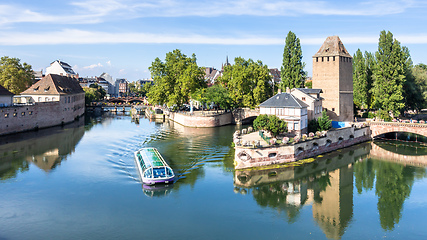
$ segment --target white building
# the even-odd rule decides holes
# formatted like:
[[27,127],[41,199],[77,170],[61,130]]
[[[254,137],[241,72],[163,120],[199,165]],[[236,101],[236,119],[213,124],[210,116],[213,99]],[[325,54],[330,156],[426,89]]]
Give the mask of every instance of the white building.
[[55,74],[60,75],[73,77],[78,78],[78,74],[76,73],[75,72],[70,65],[60,60],[55,60],[57,61],[52,62],[49,67],[46,68],[46,72],[45,75],[51,74]]
[[0,85],[0,107],[7,107],[12,105],[13,103],[13,98],[14,94],[7,90],[7,89]]

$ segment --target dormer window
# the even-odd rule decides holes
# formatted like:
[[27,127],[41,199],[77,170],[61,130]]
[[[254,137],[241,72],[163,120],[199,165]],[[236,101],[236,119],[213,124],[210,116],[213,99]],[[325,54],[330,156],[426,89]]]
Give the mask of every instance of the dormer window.
[[43,90],[45,91],[46,93],[50,88],[50,86],[49,86]]
[[38,91],[39,90],[39,86],[38,85],[35,89],[34,87],[34,91]]
[[301,100],[306,101],[306,98],[304,97],[301,98],[303,99]]

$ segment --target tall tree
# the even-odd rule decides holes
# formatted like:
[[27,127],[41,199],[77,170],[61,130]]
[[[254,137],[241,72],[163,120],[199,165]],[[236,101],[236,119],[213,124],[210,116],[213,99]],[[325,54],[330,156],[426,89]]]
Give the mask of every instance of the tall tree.
[[366,109],[369,104],[369,89],[367,72],[366,61],[360,49],[358,49],[353,57],[353,100],[356,106],[362,109]]
[[204,72],[202,68],[197,66],[195,53],[192,57],[188,57],[184,54],[182,54],[180,50],[177,49],[166,54],[165,62],[163,62],[157,57],[149,68],[154,83],[147,95],[149,98],[150,103],[170,106],[175,105],[180,106],[189,101],[190,94],[194,93],[197,89],[206,87],[206,84],[204,80]]
[[259,59],[256,63],[252,59],[246,60],[241,57],[236,57],[234,65],[225,66],[223,76],[218,79],[222,86],[226,87],[235,106],[238,107],[255,107],[267,99],[272,96],[272,89],[270,85],[271,79],[267,65],[264,65]]
[[412,75],[414,79],[415,85],[419,87],[421,96],[423,100],[422,101],[422,106],[423,108],[427,107],[426,105],[427,101],[427,66],[423,64],[417,64],[419,65],[415,65],[411,70]]
[[11,92],[15,94],[19,94],[21,92],[25,90],[32,85],[34,78],[32,67],[28,64],[24,62],[23,64],[20,63],[20,59],[16,58],[12,58],[5,56],[0,58],[0,84]]
[[302,60],[303,57],[300,43],[300,39],[296,37],[296,36],[293,32],[289,31],[286,38],[283,56],[283,62],[281,68],[281,83],[280,88],[285,91],[288,86],[290,89],[303,87],[305,78],[306,78],[306,74],[304,70],[305,64]]
[[422,85],[417,83],[412,71],[414,67],[413,68],[413,63],[410,56],[409,49],[403,45],[402,50],[402,59],[404,62],[404,71],[406,75],[406,80],[404,84],[404,90],[405,110],[414,109],[418,110],[422,109],[425,104],[425,101],[423,97]]
[[404,87],[406,79],[404,55],[399,41],[393,38],[392,32],[386,32],[383,30],[380,35],[378,47],[378,50],[375,55],[376,57],[376,65],[374,71],[374,76],[375,80],[373,83],[372,93],[374,97],[373,106],[380,110],[379,113],[380,118],[385,119],[390,119],[390,112],[394,115],[398,115],[405,105],[404,100]]

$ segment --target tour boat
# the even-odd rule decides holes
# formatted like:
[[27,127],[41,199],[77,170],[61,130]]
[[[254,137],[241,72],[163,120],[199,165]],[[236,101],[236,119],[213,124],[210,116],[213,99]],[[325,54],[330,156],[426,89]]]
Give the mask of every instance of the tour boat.
[[173,171],[165,161],[156,148],[142,148],[134,153],[136,165],[137,165],[138,171],[141,177],[143,184],[151,185],[159,183],[163,183],[167,184],[169,183],[173,183],[175,175]]

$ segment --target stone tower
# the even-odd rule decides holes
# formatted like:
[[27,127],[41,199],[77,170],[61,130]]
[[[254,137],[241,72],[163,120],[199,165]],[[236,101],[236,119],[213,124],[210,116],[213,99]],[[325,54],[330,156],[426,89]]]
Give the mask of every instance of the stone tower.
[[323,104],[323,108],[326,108],[329,117],[334,121],[353,121],[353,90],[352,57],[347,51],[343,44],[338,36],[330,36],[325,41],[317,53],[313,57],[313,78],[312,85],[313,89],[322,89]]

